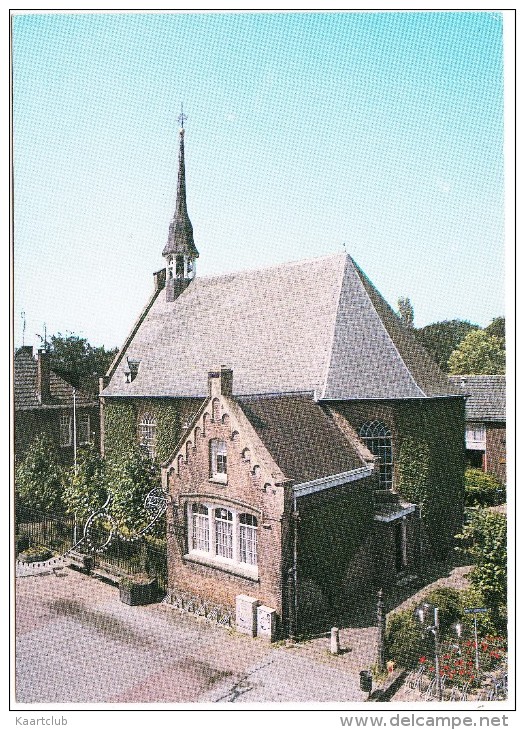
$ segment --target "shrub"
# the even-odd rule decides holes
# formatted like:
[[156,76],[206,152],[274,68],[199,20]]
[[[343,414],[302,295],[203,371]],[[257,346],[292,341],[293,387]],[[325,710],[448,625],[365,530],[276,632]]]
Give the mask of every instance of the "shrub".
[[470,507],[478,506],[482,507],[495,505],[504,501],[505,497],[505,493],[504,489],[498,480],[493,476],[478,469],[471,468],[465,471],[465,506]]
[[26,551],[30,545],[30,540],[28,536],[24,534],[17,534],[15,537],[15,550],[17,555],[22,552]]
[[442,635],[450,630],[457,622],[462,620],[463,616],[462,611],[462,599],[460,591],[453,588],[441,587],[431,591],[424,596],[424,601],[438,608],[439,623],[440,631]]
[[395,613],[389,617],[387,622],[386,637],[387,656],[399,665],[409,669],[417,665],[421,656],[432,653],[432,641],[427,632],[422,631],[421,625],[413,615],[413,611],[407,609]]
[[47,548],[43,546],[35,546],[27,549],[19,554],[18,559],[23,562],[33,563],[34,562],[43,562],[47,560],[52,557],[52,552]]

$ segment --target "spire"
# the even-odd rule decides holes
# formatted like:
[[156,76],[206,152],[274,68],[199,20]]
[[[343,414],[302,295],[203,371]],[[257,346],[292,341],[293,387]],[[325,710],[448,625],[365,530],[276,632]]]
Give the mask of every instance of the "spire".
[[162,253],[163,257],[180,254],[188,256],[192,259],[198,258],[199,254],[195,246],[193,238],[193,228],[187,212],[185,174],[184,149],[184,122],[187,117],[185,116],[181,104],[181,113],[178,118],[180,125],[179,134],[180,138],[177,192],[176,206],[174,215],[169,227],[168,239]]

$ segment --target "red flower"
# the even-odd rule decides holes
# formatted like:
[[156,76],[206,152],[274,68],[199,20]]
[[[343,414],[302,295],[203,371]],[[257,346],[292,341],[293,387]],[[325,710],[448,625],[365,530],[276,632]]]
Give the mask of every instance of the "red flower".
[[421,656],[419,659],[419,663],[423,664],[426,663],[427,660],[425,656]]

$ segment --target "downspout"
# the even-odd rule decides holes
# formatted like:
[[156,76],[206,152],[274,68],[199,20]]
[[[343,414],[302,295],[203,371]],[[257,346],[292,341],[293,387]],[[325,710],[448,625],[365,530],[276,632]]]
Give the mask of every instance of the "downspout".
[[293,502],[293,510],[291,515],[291,519],[293,532],[293,557],[292,566],[288,569],[287,574],[288,624],[288,636],[291,641],[295,641],[296,636],[298,604],[297,595],[297,585],[298,587],[297,575],[297,499],[294,493]]

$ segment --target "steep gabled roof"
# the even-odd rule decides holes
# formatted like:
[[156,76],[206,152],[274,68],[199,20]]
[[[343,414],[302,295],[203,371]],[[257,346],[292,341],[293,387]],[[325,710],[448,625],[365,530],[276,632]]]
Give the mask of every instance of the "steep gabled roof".
[[[50,397],[43,404],[39,398],[37,390],[37,362],[32,354],[32,347],[22,347],[15,353],[14,362],[14,398],[15,410],[23,410],[53,407],[72,407],[74,387],[51,369],[49,375],[49,383]],[[99,405],[81,390],[76,389],[76,406],[81,407]]]
[[449,380],[457,390],[468,397],[466,403],[466,420],[473,421],[506,422],[506,379],[504,375],[459,375],[457,376],[449,376]]
[[[310,393],[321,399],[389,399],[422,398],[453,394],[449,381],[347,255],[339,255],[221,276],[196,278],[174,302],[166,302],[163,296],[156,297],[135,333],[112,367],[109,383],[103,394],[107,396],[140,396],[204,397],[207,393],[207,372],[223,365],[235,371],[235,395]],[[140,361],[137,376],[127,384],[125,374],[128,359]]]

